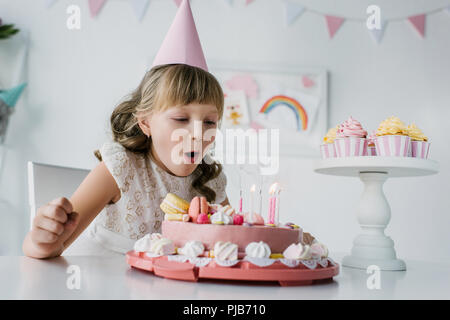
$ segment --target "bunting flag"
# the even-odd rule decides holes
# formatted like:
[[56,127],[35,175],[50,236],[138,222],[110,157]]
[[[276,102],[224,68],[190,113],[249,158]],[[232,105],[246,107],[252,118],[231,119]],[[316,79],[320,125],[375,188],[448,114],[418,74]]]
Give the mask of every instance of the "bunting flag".
[[384,34],[384,31],[386,27],[387,23],[387,21],[383,20],[381,20],[380,25],[380,29],[375,29],[369,30],[370,33],[377,44],[379,44]]
[[[348,17],[349,18],[330,15],[308,8],[294,0],[277,0],[284,3],[284,8],[285,22],[287,26],[293,25],[296,20],[306,12],[310,12],[317,15],[325,17],[329,38],[333,39],[337,32],[345,21],[359,22],[366,28],[367,17],[356,18]],[[386,25],[391,22],[407,21],[418,34],[421,38],[425,38],[425,30],[426,16],[443,11],[450,15],[450,5],[446,5],[442,7],[433,9],[423,13],[412,16],[386,19],[382,22],[381,29],[373,29],[368,31],[376,43],[380,44],[384,36]],[[151,0],[126,0],[132,7],[138,20],[141,21],[145,15]],[[90,12],[92,17],[96,17],[100,12],[107,0],[87,0]],[[47,8],[51,7],[59,0],[42,0]],[[234,0],[215,0],[218,1],[225,1],[228,5],[232,6]],[[255,2],[255,0],[245,0],[245,7]],[[183,0],[173,0],[178,8]]]
[[106,1],[107,0],[89,0],[89,6],[90,12],[92,17],[96,17],[99,13],[104,5]]
[[291,1],[286,0],[285,3],[285,8],[286,22],[288,26],[292,24],[305,10],[304,6],[303,6],[298,3]]
[[421,37],[422,38],[424,38],[425,34],[425,14],[421,14],[419,15],[408,17],[408,20]]
[[139,21],[142,21],[143,17],[144,17],[149,4],[149,0],[130,0],[130,3]]
[[331,40],[333,38],[337,31],[345,20],[344,18],[334,16],[326,15],[325,16],[325,17],[329,34]]
[[0,101],[4,102],[7,106],[13,108],[16,104],[20,97],[27,84],[23,83],[11,89],[7,90],[0,90]]

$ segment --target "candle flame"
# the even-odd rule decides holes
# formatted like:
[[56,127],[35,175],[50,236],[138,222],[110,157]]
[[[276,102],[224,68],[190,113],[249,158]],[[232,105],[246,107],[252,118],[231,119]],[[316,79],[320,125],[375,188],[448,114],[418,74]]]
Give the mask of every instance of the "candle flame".
[[251,192],[255,192],[256,188],[256,186],[257,185],[253,184],[250,190]]
[[276,191],[278,188],[278,183],[273,183],[275,184],[272,184],[269,190],[270,195],[273,195]]

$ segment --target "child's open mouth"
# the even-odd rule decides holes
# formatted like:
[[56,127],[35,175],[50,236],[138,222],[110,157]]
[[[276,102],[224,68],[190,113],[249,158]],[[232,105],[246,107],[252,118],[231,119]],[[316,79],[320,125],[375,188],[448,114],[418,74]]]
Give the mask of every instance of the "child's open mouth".
[[185,162],[190,163],[195,163],[199,156],[200,152],[191,151],[189,152],[185,152],[184,155]]

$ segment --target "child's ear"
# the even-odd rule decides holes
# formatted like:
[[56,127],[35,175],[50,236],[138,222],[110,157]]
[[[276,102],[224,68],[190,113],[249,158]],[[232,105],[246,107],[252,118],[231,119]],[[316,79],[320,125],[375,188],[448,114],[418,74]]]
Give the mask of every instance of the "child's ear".
[[151,136],[151,131],[149,123],[149,119],[147,118],[138,118],[138,124],[143,133],[148,137]]

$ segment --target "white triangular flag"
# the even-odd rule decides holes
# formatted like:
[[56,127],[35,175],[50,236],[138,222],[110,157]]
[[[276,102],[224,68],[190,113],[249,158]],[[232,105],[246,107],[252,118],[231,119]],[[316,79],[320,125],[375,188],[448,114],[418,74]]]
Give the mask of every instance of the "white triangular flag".
[[58,0],[45,0],[46,7],[49,8]]
[[387,21],[385,20],[381,20],[380,23],[380,29],[377,29],[375,28],[371,30],[369,28],[369,31],[376,43],[379,44],[384,34],[385,29],[387,24]]
[[232,6],[232,1],[234,0],[225,0],[225,2],[227,2],[229,6]]
[[305,8],[300,4],[295,2],[285,0],[285,5],[286,23],[288,26],[290,25],[304,12]]
[[141,21],[143,18],[145,14],[149,4],[149,0],[130,0],[130,3],[139,21]]

